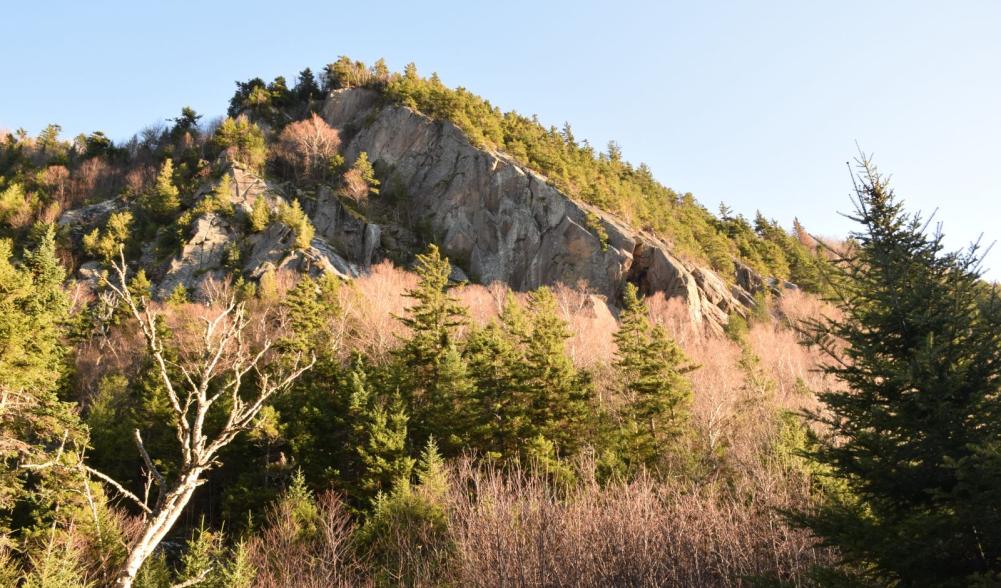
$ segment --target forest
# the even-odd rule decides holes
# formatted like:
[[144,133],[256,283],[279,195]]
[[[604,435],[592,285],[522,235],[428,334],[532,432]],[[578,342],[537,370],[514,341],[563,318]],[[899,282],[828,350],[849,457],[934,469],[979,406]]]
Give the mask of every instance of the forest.
[[[854,168],[853,233],[839,242],[814,238],[798,222],[788,230],[759,213],[753,222],[723,206],[718,215],[656,181],[648,167],[625,162],[616,143],[600,153],[566,126],[557,130],[408,67],[401,74],[341,57],[317,77],[307,68],[290,88],[285,79],[239,81],[225,118],[207,124],[191,109],[118,145],[100,132],[64,141],[56,124],[37,135],[0,130],[0,585],[33,587],[536,586],[988,586],[1001,584],[1001,312],[997,289],[982,276],[983,248],[952,252],[920,216],[908,211],[870,160],[861,154]],[[365,152],[347,162],[339,134],[319,117],[325,95],[351,87],[371,89],[383,101],[456,126],[479,148],[497,151],[542,174],[558,191],[662,237],[684,259],[706,264],[732,283],[735,261],[782,288],[762,285],[746,310],[732,311],[721,334],[696,327],[679,299],[625,285],[617,299],[605,300],[581,284],[553,284],[529,291],[453,279],[454,265],[430,238],[399,259],[383,259],[355,278],[278,268],[245,272],[246,251],[235,242],[226,245],[227,274],[196,295],[190,284],[154,285],[153,270],[184,252],[196,224],[219,217],[251,236],[284,229],[298,252],[308,250],[316,235],[309,202],[328,189],[354,217],[389,216],[401,194],[390,172]],[[277,195],[234,204],[235,166],[264,180]],[[69,220],[109,203],[102,220],[78,235]]]

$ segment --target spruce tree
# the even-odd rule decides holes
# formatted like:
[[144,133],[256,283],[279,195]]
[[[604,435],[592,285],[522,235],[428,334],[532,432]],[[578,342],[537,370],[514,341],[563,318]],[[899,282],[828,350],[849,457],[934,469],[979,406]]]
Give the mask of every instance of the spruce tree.
[[631,283],[625,286],[620,328],[614,337],[617,347],[616,367],[621,377],[621,386],[626,399],[625,413],[626,419],[625,433],[628,459],[633,465],[655,466],[672,449],[671,445],[683,432],[687,424],[687,410],[691,397],[691,387],[684,374],[693,369],[681,350],[668,336],[662,326],[650,324],[646,307],[638,296],[637,288]]
[[1001,378],[1001,304],[980,281],[980,255],[975,247],[960,253],[945,252],[940,233],[929,235],[918,215],[909,215],[870,163],[863,159],[857,181],[854,220],[862,227],[852,235],[855,245],[833,276],[839,316],[815,320],[810,326],[813,341],[832,358],[825,370],[844,385],[819,394],[825,408],[810,416],[828,432],[809,454],[840,486],[817,511],[799,513],[795,518],[840,552],[846,563],[880,585],[960,586],[1001,582],[1001,416],[998,403]]
[[358,479],[353,490],[354,498],[366,503],[382,492],[389,491],[396,480],[410,477],[415,461],[407,454],[408,417],[397,394],[385,401],[373,395],[361,365],[357,363],[349,376],[351,399],[349,412],[353,425],[355,450],[361,463],[357,473]]
[[53,229],[43,227],[35,247],[24,254],[25,265],[14,265],[11,242],[0,238],[0,394],[5,399],[0,414],[0,439],[13,441],[0,444],[0,535],[11,527],[27,530],[44,528],[63,529],[78,522],[84,499],[77,490],[82,487],[83,479],[75,466],[87,441],[86,433],[72,404],[61,401],[58,394],[66,370],[64,341],[69,304],[62,286],[64,271],[56,256]]
[[418,286],[405,294],[415,302],[399,320],[410,329],[410,335],[394,353],[398,366],[399,388],[412,416],[412,427],[415,438],[422,444],[432,432],[441,436],[443,432],[435,427],[448,425],[441,421],[442,407],[455,407],[463,401],[469,384],[462,358],[455,352],[455,330],[466,322],[466,310],[450,292],[449,276],[451,267],[447,259],[442,257],[437,247],[432,244],[426,253],[417,255],[416,272],[419,278]]
[[267,228],[271,220],[271,212],[263,195],[258,195],[254,200],[248,220],[250,226],[250,230],[255,233],[263,231]]
[[168,219],[180,209],[181,204],[178,189],[173,182],[173,160],[167,157],[159,171],[153,191],[145,196],[142,202],[143,207],[153,220],[163,221]]
[[583,444],[591,415],[590,411],[591,383],[587,375],[576,370],[566,352],[566,343],[570,336],[566,322],[559,316],[554,295],[548,288],[543,287],[531,294],[529,300],[529,330],[522,342],[524,350],[524,362],[520,370],[519,387],[530,394],[528,418],[532,433],[554,443],[559,456],[574,455]]
[[[518,377],[523,360],[519,339],[513,339],[500,324],[495,322],[472,332],[467,340],[465,349],[469,370],[474,379],[473,398],[465,407],[466,435],[471,446],[486,457],[493,459],[518,459],[528,429],[527,392]],[[513,311],[505,311],[509,319]],[[506,308],[517,303],[509,301]]]

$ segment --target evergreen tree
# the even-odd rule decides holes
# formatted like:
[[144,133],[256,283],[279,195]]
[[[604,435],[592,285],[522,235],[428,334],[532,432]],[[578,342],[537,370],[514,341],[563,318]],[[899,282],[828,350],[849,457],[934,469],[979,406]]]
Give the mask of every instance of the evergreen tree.
[[152,219],[160,221],[169,220],[180,208],[180,192],[173,182],[173,175],[174,171],[172,159],[166,158],[160,170],[153,191],[142,198],[142,207]]
[[[25,253],[25,266],[19,267],[11,262],[12,249],[10,241],[0,239],[0,391],[5,399],[4,408],[0,412],[0,438],[18,441],[0,444],[0,533],[6,529],[15,515],[21,517],[16,527],[47,526],[53,522],[68,523],[74,519],[74,505],[79,505],[83,497],[71,490],[82,486],[78,470],[70,467],[79,457],[79,452],[86,444],[86,433],[71,405],[60,400],[57,393],[65,371],[63,339],[69,305],[61,286],[64,272],[55,255],[54,234],[50,226],[43,234],[35,249]],[[23,467],[47,463],[48,467],[29,471]]]
[[591,384],[587,374],[577,372],[566,352],[566,343],[570,336],[566,323],[558,314],[555,297],[548,288],[543,287],[531,294],[529,301],[529,333],[522,342],[524,349],[524,362],[520,370],[520,387],[532,395],[529,405],[529,418],[533,432],[554,444],[560,456],[574,455],[585,441],[588,422],[592,415],[590,410]]
[[[463,415],[467,422],[465,428],[470,445],[486,457],[494,459],[518,459],[529,425],[527,408],[528,392],[518,379],[523,360],[519,339],[513,338],[503,326],[495,322],[483,328],[474,330],[467,339],[465,351],[470,372],[474,378],[473,399],[467,405],[465,415],[456,414],[456,419]],[[509,300],[505,309],[517,304]],[[513,311],[506,310],[505,313],[509,319]]]
[[304,101],[315,99],[320,97],[320,89],[317,83],[314,75],[310,68],[306,68],[299,73],[297,82],[293,90],[293,92],[298,99]]
[[288,348],[304,352],[313,351],[320,355],[333,353],[329,338],[330,333],[327,327],[328,322],[336,310],[315,280],[304,274],[286,297],[282,304],[287,310],[290,321],[289,327],[290,333],[285,342]]
[[837,546],[844,560],[879,584],[910,586],[961,586],[1001,582],[1001,417],[997,395],[1001,378],[1001,305],[993,291],[986,297],[980,279],[980,257],[975,247],[964,253],[945,253],[941,234],[927,235],[918,216],[909,215],[868,161],[861,161],[854,218],[862,228],[852,235],[857,245],[833,278],[841,317],[812,322],[813,339],[831,358],[826,371],[845,385],[819,395],[826,409],[810,416],[828,431],[809,455],[844,488],[831,494],[818,511],[799,513],[797,518],[826,542]]
[[355,498],[368,502],[382,492],[388,491],[396,480],[410,476],[415,461],[407,454],[407,430],[408,418],[398,395],[383,403],[371,393],[366,376],[360,365],[356,364],[349,377],[351,392],[350,414],[353,421],[356,449],[360,462],[359,477],[354,493]]
[[263,231],[267,228],[271,220],[271,212],[263,195],[258,195],[254,200],[249,218],[250,230],[255,233]]
[[442,412],[439,407],[458,406],[468,388],[465,366],[459,366],[462,360],[455,351],[455,330],[466,322],[466,310],[450,292],[449,276],[451,267],[447,259],[442,257],[436,245],[431,244],[426,254],[417,254],[417,266],[415,270],[419,278],[417,288],[407,291],[406,296],[416,301],[400,319],[410,330],[410,336],[394,354],[398,365],[399,387],[412,417],[412,429],[417,440],[425,440],[430,433],[442,434],[434,426],[445,425],[437,421],[436,416]]
[[368,158],[367,152],[362,151],[357,158],[352,166],[352,170],[356,171],[359,177],[366,185],[369,193],[374,194],[379,194],[378,186],[380,185],[380,181],[376,178],[374,169]]
[[636,287],[630,283],[625,286],[620,328],[614,337],[617,347],[617,359],[615,365],[621,377],[621,384],[626,400],[625,415],[628,459],[635,465],[656,466],[666,453],[671,450],[671,443],[681,435],[687,423],[687,408],[691,398],[691,385],[683,375],[692,369],[680,348],[671,340],[660,325],[655,326],[650,323],[646,307],[639,298]]
[[123,247],[127,246],[131,236],[131,226],[133,219],[132,213],[126,210],[119,212],[111,213],[103,229],[95,227],[91,232],[84,236],[82,243],[84,251],[89,255],[96,257],[106,262],[117,260]]
[[202,117],[195,110],[188,106],[182,107],[181,116],[170,120],[175,124],[170,131],[171,139],[175,142],[185,135],[189,133],[198,136],[198,122]]

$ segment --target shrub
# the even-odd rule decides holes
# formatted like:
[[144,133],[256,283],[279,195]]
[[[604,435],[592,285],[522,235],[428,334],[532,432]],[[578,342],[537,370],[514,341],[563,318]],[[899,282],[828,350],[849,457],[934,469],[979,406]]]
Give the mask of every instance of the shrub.
[[83,247],[85,252],[104,261],[110,261],[118,258],[121,248],[127,244],[131,234],[130,228],[133,218],[131,213],[127,211],[111,213],[103,230],[96,228],[83,237]]
[[240,162],[255,170],[260,170],[267,159],[267,148],[264,135],[260,128],[246,117],[241,115],[237,119],[226,117],[215,133],[212,140],[213,146],[219,151],[229,152],[235,160]]
[[278,220],[293,230],[295,235],[294,246],[299,249],[305,249],[309,248],[313,237],[315,233],[315,229],[301,207],[298,200],[293,200],[291,205],[280,204],[278,212]]

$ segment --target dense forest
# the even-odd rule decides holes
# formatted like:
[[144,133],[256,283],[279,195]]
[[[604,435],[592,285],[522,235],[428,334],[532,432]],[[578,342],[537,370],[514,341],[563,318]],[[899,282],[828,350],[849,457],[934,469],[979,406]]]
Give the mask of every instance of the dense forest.
[[[858,228],[842,243],[819,243],[797,223],[789,231],[759,213],[753,222],[722,207],[719,216],[657,182],[647,166],[626,163],[614,142],[603,153],[575,138],[569,124],[558,130],[431,78],[340,58],[317,77],[305,69],[291,88],[284,79],[239,81],[226,118],[208,125],[191,109],[118,145],[100,132],[63,141],[55,124],[36,136],[0,131],[0,585],[39,587],[116,586],[329,586],[994,585],[1001,582],[1001,312],[996,289],[981,278],[981,250],[950,253],[917,215],[909,214],[868,159],[858,160],[853,216]],[[364,153],[346,162],[338,134],[317,115],[330,91],[366,87],[385,101],[455,125],[475,144],[540,172],[557,190],[664,238],[681,256],[709,265],[731,281],[735,260],[785,288],[761,286],[747,312],[732,312],[722,335],[696,328],[678,300],[626,286],[617,300],[603,300],[579,284],[556,284],[528,292],[452,279],[454,267],[431,239],[399,260],[384,260],[354,278],[273,268],[254,275],[241,269],[246,253],[236,244],[226,251],[228,274],[200,297],[183,284],[158,292],[146,272],[182,251],[195,224],[218,216],[254,235],[283,226],[298,250],[308,249],[316,230],[302,203],[329,188],[353,215],[377,215],[400,195],[391,174]],[[245,211],[232,203],[231,168],[238,166],[268,181],[277,198],[257,197]],[[78,235],[66,218],[114,202],[99,225]]]

